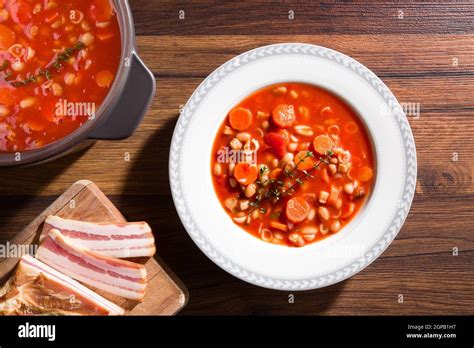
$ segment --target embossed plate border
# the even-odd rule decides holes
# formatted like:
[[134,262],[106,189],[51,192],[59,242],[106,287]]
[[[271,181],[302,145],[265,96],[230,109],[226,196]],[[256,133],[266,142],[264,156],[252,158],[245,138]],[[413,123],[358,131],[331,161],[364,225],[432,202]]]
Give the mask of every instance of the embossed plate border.
[[[179,118],[174,132],[170,150],[169,170],[170,174],[170,182],[174,203],[182,223],[193,240],[202,251],[216,264],[234,276],[255,285],[278,290],[308,290],[328,286],[344,280],[359,272],[373,262],[392,242],[400,230],[409,212],[415,191],[417,171],[416,150],[414,140],[410,126],[401,106],[389,89],[373,72],[357,61],[339,52],[320,46],[296,43],[287,43],[260,47],[244,53],[232,59],[217,69],[201,83],[188,101]],[[315,56],[331,61],[351,70],[365,80],[374,88],[387,104],[403,137],[403,142],[407,159],[404,191],[401,200],[389,226],[382,236],[364,255],[348,266],[338,271],[316,278],[301,280],[290,280],[265,277],[242,268],[231,262],[213,248],[196,226],[192,220],[184,200],[180,182],[179,156],[184,134],[195,109],[199,103],[213,86],[228,74],[244,65],[265,57],[288,54],[299,54]]]

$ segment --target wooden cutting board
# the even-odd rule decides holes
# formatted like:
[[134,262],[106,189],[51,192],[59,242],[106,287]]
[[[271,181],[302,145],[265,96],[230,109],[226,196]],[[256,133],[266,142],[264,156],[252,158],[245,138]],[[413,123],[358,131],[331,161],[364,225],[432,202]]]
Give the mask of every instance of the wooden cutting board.
[[[94,222],[122,222],[126,221],[122,214],[96,185],[90,181],[83,180],[75,183],[31,223],[10,241],[10,245],[37,245],[46,217],[50,215],[57,215],[64,218]],[[152,258],[137,258],[129,260],[145,264],[148,276],[148,282],[145,299],[142,303],[112,295],[100,290],[94,289],[96,292],[117,304],[126,310],[126,315],[172,315],[177,313],[186,305],[188,298],[188,293],[185,286],[156,255]],[[18,263],[19,258],[0,258],[0,280],[2,284],[8,278]],[[159,239],[156,246],[159,253]]]

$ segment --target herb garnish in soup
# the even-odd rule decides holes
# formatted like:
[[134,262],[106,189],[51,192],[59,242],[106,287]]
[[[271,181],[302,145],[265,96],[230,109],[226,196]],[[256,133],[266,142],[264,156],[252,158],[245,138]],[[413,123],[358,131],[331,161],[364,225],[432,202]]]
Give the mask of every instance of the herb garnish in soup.
[[93,117],[106,96],[115,78],[121,56],[121,35],[112,0],[0,0],[0,152],[9,152],[29,150],[38,148],[65,137]]
[[211,163],[214,188],[223,207],[233,221],[250,234],[267,242],[289,246],[301,247],[337,233],[355,217],[366,201],[374,182],[374,162],[370,140],[364,127],[356,114],[344,101],[327,91],[312,85],[297,83],[282,83],[259,90],[242,101],[229,112],[215,139]]

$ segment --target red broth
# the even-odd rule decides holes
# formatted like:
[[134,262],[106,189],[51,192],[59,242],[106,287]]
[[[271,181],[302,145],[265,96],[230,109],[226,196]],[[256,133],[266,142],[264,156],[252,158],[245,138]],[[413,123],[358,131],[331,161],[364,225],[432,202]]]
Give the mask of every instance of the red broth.
[[233,108],[220,128],[214,142],[211,163],[214,189],[224,209],[235,223],[250,234],[267,242],[294,247],[301,247],[323,239],[338,232],[356,216],[366,202],[374,182],[374,159],[370,140],[364,126],[356,114],[344,101],[327,91],[312,85],[297,83],[282,83],[261,89],[246,98]]
[[112,1],[105,0],[0,0],[0,152],[11,152],[29,150],[39,148],[67,136],[93,117],[106,96],[114,80],[121,57],[121,38],[119,26]]

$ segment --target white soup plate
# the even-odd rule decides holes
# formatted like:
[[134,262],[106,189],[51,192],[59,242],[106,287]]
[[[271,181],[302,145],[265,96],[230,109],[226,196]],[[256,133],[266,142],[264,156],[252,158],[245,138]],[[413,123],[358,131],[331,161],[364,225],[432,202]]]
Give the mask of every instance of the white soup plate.
[[[258,48],[237,56],[214,71],[196,90],[182,111],[174,132],[170,154],[170,180],[174,202],[181,220],[189,235],[206,256],[227,272],[247,282],[263,287],[282,290],[306,290],[324,287],[341,281],[358,273],[382,254],[399,232],[408,214],[414,194],[416,179],[416,152],[413,136],[407,119],[399,103],[385,84],[372,72],[354,59],[330,49],[313,45],[293,43],[272,45]],[[211,173],[211,155],[213,143],[219,128],[230,110],[247,96],[264,87],[281,82],[298,82],[312,84],[327,89],[347,102],[359,116],[365,125],[373,143],[376,166],[376,178],[372,194],[363,208],[350,224],[337,233],[321,241],[299,248],[293,248],[264,242],[244,231],[232,221],[219,202],[213,188]]]

